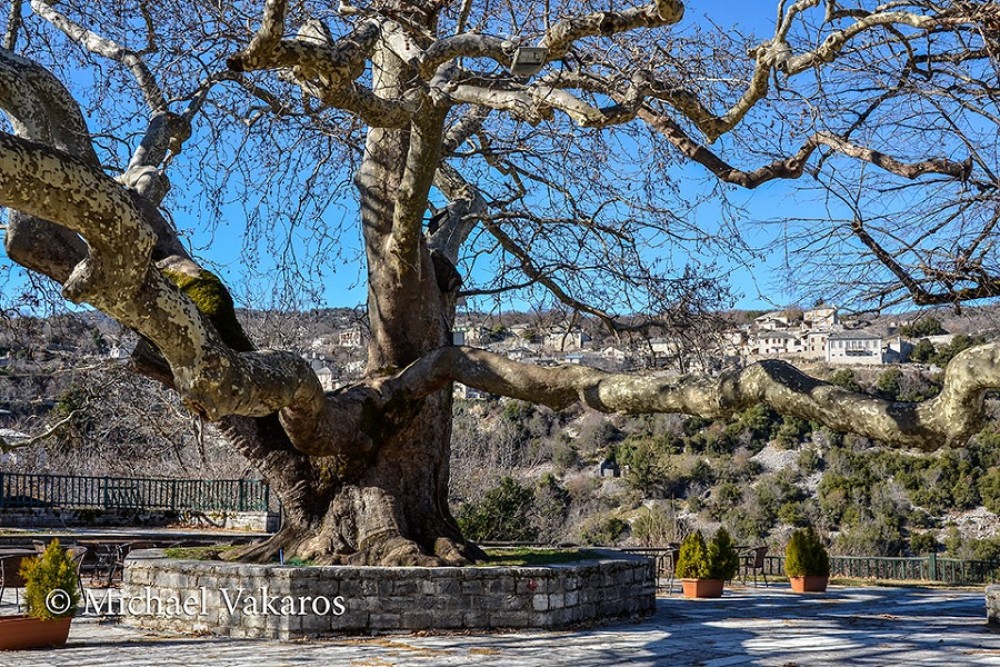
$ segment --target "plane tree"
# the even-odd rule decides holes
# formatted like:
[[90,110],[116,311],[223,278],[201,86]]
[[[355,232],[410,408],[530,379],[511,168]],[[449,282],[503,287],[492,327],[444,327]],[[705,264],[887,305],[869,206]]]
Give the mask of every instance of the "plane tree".
[[[980,345],[959,354],[948,366],[940,396],[916,405],[860,395],[809,377],[787,363],[773,360],[711,374],[610,373],[579,366],[542,368],[450,342],[458,298],[539,294],[623,337],[655,325],[690,330],[704,314],[725,303],[724,285],[710,263],[682,258],[747,252],[738,215],[706,226],[691,209],[699,198],[725,203],[734,191],[792,179],[808,181],[844,221],[807,228],[801,262],[822,257],[860,277],[858,292],[878,306],[906,294],[918,304],[955,303],[1000,295],[995,259],[998,7],[989,1],[779,1],[772,34],[750,38],[715,28],[678,0],[648,2],[451,0],[290,1],[12,0],[0,56],[0,105],[9,120],[0,137],[0,204],[9,210],[4,244],[10,260],[58,285],[65,299],[97,308],[140,336],[131,367],[175,390],[189,410],[212,423],[267,479],[284,504],[284,527],[271,539],[237,555],[265,561],[278,551],[326,562],[389,564],[466,563],[481,553],[462,536],[447,507],[452,382],[560,409],[578,403],[606,412],[677,412],[718,418],[763,402],[777,411],[901,446],[929,449],[964,442],[982,422],[985,391],[1000,386],[1000,345]],[[365,377],[350,386],[326,393],[308,363],[295,352],[258,348],[240,326],[229,289],[211,269],[212,247],[191,250],[185,219],[233,218],[227,197],[241,200],[254,234],[278,233],[278,221],[302,224],[335,241],[339,224],[322,213],[333,197],[352,202],[354,233],[362,242],[370,336]],[[184,195],[197,189],[210,205],[192,207]],[[685,192],[693,173],[715,184]]]

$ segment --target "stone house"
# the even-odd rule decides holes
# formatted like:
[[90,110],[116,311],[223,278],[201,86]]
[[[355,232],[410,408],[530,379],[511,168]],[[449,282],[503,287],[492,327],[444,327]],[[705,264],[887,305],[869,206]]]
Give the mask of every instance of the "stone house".
[[877,335],[857,330],[847,331],[832,332],[827,339],[826,352],[826,362],[832,364],[854,365],[863,364],[879,365],[885,363],[885,359],[882,338]]

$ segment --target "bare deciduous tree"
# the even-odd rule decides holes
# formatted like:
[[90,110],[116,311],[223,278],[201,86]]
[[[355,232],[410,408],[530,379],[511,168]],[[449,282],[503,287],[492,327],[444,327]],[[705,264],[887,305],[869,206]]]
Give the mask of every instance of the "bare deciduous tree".
[[[738,227],[704,230],[691,221],[672,169],[691,162],[718,180],[720,198],[729,187],[755,188],[775,179],[815,178],[832,192],[877,171],[890,184],[915,183],[972,209],[993,207],[997,190],[995,142],[981,142],[983,127],[996,133],[997,4],[977,1],[780,1],[773,36],[753,42],[688,27],[682,2],[377,0],[236,2],[34,0],[13,2],[0,61],[0,101],[13,131],[0,134],[0,203],[11,210],[5,245],[12,260],[59,283],[66,298],[98,308],[142,336],[134,367],[176,390],[190,410],[215,424],[272,484],[285,506],[282,532],[242,556],[266,560],[279,549],[318,561],[395,564],[462,563],[480,553],[460,536],[447,504],[452,381],[560,409],[579,401],[598,410],[726,415],[759,401],[790,414],[900,445],[930,448],[964,441],[981,421],[984,392],[1000,386],[997,344],[970,349],[949,364],[941,396],[919,405],[854,395],[773,360],[713,377],[612,374],[582,367],[539,368],[448,343],[457,298],[514,290],[541,293],[626,335],[642,311],[679,323],[719,304],[719,284],[706,265],[673,266],[676,248],[741,253]],[[365,380],[326,394],[308,364],[293,353],[256,348],[238,325],[228,290],[185,246],[170,216],[168,172],[204,185],[220,215],[229,173],[273,199],[272,220],[308,220],[320,230],[323,188],[350,173],[364,247],[371,339]],[[958,220],[938,206],[923,224],[957,241],[948,266],[885,226],[874,231],[863,216],[826,237],[862,247],[922,304],[995,295],[993,214]],[[923,279],[893,257],[887,235],[917,257]],[[97,84],[91,89],[73,73],[80,64]],[[249,223],[260,233],[268,218],[252,210]],[[243,140],[231,142],[233,118],[244,127]],[[102,127],[92,132],[85,111]]]

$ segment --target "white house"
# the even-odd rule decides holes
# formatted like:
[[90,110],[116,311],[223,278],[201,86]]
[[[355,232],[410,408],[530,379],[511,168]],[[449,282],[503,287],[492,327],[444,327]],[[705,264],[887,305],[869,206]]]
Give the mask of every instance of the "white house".
[[757,352],[758,356],[766,358],[782,357],[801,353],[802,349],[801,340],[795,335],[786,331],[772,330],[764,330],[757,333]]
[[316,374],[324,391],[333,391],[336,387],[336,383],[333,372],[330,368],[324,366],[315,371]]
[[453,390],[453,396],[458,399],[471,400],[484,400],[489,397],[489,393],[468,386],[461,383],[455,382]]
[[827,341],[832,332],[828,330],[809,331],[803,338],[803,348],[802,353],[805,358],[818,360],[826,358],[826,353]]
[[577,329],[567,331],[564,329],[553,329],[546,334],[543,343],[544,346],[564,351],[582,349],[586,343],[590,342],[591,338],[581,330]]
[[789,325],[789,318],[776,311],[776,312],[767,313],[754,319],[754,323],[757,329],[771,331],[781,329],[786,329]]
[[339,332],[339,344],[341,347],[356,348],[362,347],[365,343],[366,335],[360,326],[354,326],[346,330]]
[[833,306],[821,306],[803,312],[803,327],[813,330],[831,330],[839,324],[839,320],[837,308]]
[[513,336],[519,339],[528,340],[532,338],[536,334],[537,330],[535,326],[525,323],[517,323],[508,327],[508,332]]
[[349,376],[354,377],[360,376],[364,372],[365,362],[357,360],[348,362],[344,366],[344,373]]
[[882,337],[861,331],[840,331],[831,333],[827,339],[826,352],[826,362],[833,364],[855,365],[860,364],[885,364]]
[[620,362],[625,360],[628,355],[624,350],[614,346],[608,346],[601,353],[602,356],[607,359]]
[[518,361],[529,359],[537,355],[535,352],[525,347],[520,346],[509,349],[506,354],[508,358]]

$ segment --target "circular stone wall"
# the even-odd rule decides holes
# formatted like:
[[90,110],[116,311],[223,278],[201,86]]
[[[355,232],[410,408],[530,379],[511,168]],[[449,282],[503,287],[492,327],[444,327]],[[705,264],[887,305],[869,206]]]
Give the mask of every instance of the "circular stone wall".
[[985,589],[985,597],[987,616],[987,621],[990,627],[994,629],[1000,629],[1000,585],[988,585]]
[[126,561],[120,599],[113,600],[125,625],[185,633],[209,633],[226,636],[281,639],[355,633],[403,632],[434,629],[444,630],[550,628],[650,615],[655,608],[655,571],[652,559],[606,550],[596,551],[600,558],[542,567],[476,567],[402,568],[342,566],[302,567],[169,559],[159,550],[134,551]]

